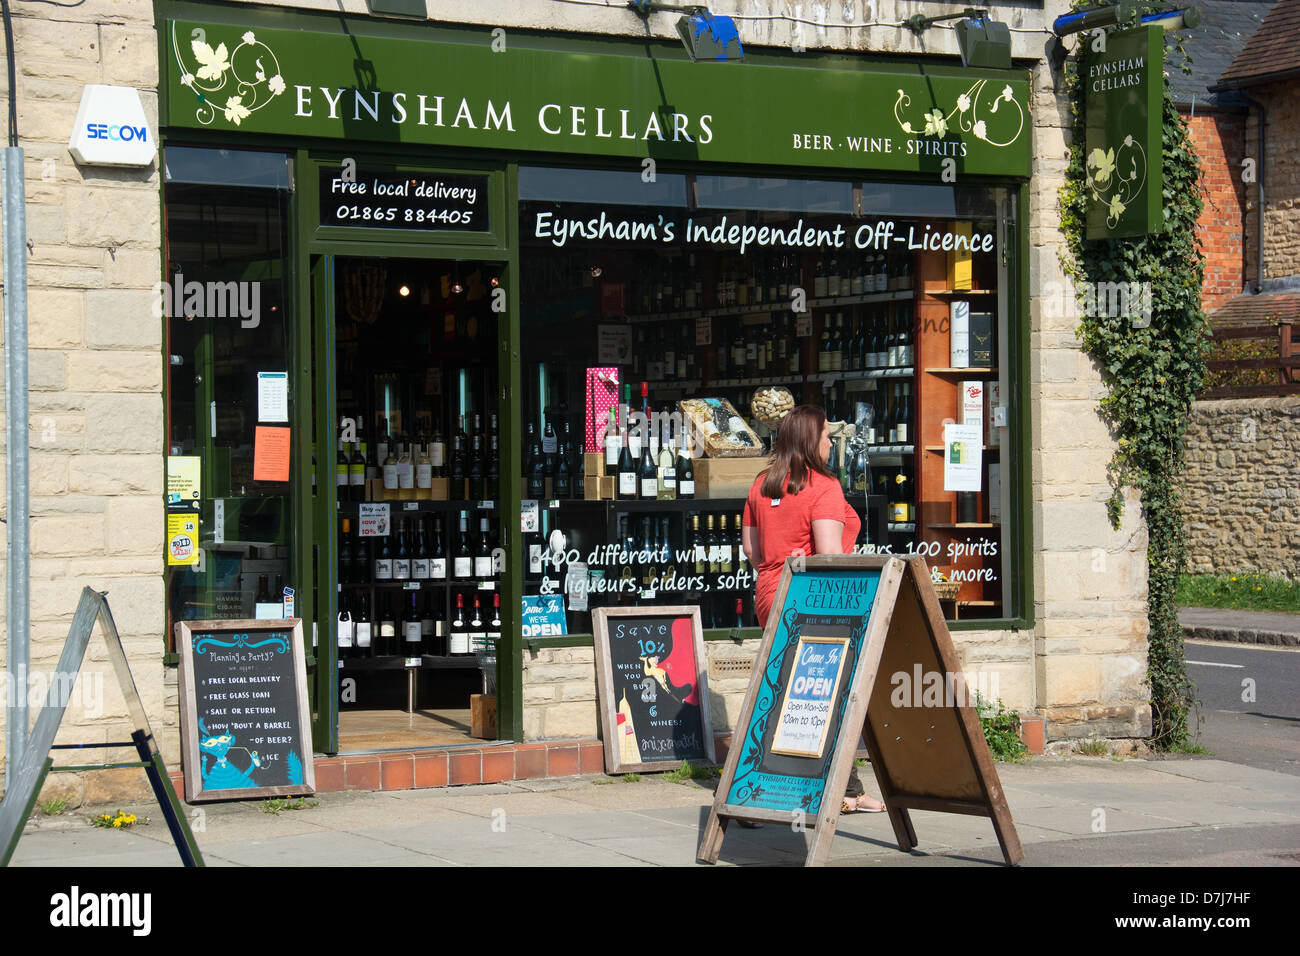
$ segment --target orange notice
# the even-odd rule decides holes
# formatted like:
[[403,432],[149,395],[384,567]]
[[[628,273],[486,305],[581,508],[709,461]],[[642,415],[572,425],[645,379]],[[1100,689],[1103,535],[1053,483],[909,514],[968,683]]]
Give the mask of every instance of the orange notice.
[[253,475],[254,480],[261,481],[288,482],[290,478],[290,428],[278,427],[257,426],[255,434],[254,464]]

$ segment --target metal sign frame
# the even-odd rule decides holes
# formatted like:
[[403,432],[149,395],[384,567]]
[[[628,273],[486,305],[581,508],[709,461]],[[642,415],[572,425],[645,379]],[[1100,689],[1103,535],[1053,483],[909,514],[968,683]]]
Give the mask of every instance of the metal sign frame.
[[[48,773],[127,768],[144,769],[184,866],[204,866],[203,860],[170,779],[135,685],[105,593],[86,587],[82,593],[50,687],[0,808],[0,866],[8,866]],[[96,621],[100,626],[107,653],[128,710],[132,730],[131,741],[59,745],[54,743]],[[139,754],[139,761],[55,767],[49,754],[52,749],[113,749],[131,747]]]

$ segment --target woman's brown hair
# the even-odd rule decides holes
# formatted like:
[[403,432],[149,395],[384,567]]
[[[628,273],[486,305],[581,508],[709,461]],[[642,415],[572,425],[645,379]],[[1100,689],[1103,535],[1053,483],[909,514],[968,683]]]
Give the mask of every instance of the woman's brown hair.
[[822,430],[827,419],[822,408],[810,405],[801,405],[792,409],[780,425],[774,447],[770,466],[764,473],[764,479],[760,490],[763,497],[779,499],[788,491],[797,495],[805,486],[813,470],[833,479],[825,461],[820,460],[819,452]]

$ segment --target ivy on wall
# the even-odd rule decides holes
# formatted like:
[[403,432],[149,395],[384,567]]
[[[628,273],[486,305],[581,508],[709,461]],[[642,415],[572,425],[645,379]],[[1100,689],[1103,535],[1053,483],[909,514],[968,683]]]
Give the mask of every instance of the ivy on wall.
[[[1067,241],[1061,257],[1066,272],[1075,283],[1150,283],[1151,295],[1150,326],[1138,329],[1131,316],[1084,314],[1077,330],[1084,351],[1100,368],[1107,391],[1099,407],[1119,446],[1108,467],[1112,493],[1107,508],[1113,527],[1122,517],[1125,487],[1138,491],[1148,530],[1148,579],[1149,659],[1147,676],[1151,694],[1154,747],[1173,750],[1187,745],[1194,689],[1188,677],[1175,597],[1178,576],[1185,566],[1186,540],[1178,482],[1189,410],[1205,378],[1208,324],[1200,305],[1205,261],[1195,227],[1203,207],[1199,161],[1193,150],[1187,126],[1176,109],[1166,80],[1163,101],[1163,231],[1140,238],[1086,240],[1084,88],[1079,79],[1079,57],[1071,57],[1065,64],[1066,87],[1072,106],[1073,132],[1066,182],[1060,192],[1061,225]],[[1082,49],[1091,39],[1084,34],[1079,41]]]

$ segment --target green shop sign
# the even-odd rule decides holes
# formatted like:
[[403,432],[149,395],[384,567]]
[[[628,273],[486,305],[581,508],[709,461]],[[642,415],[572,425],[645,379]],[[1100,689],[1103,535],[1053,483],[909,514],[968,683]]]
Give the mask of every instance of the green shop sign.
[[162,34],[166,62],[164,124],[172,128],[218,131],[227,135],[270,134],[382,143],[536,151],[629,158],[929,173],[950,182],[963,175],[1029,176],[1031,140],[1028,75],[1023,71],[946,71],[912,65],[875,70],[827,66],[692,62],[661,49],[631,53],[589,52],[537,48],[538,38],[516,38],[497,53],[490,33],[449,35],[416,23],[395,31],[392,25],[350,20],[331,30],[297,30],[169,20]]
[[1084,61],[1087,185],[1089,196],[1086,238],[1090,239],[1132,237],[1160,231],[1163,225],[1162,196],[1163,30],[1157,25],[1101,35]]

